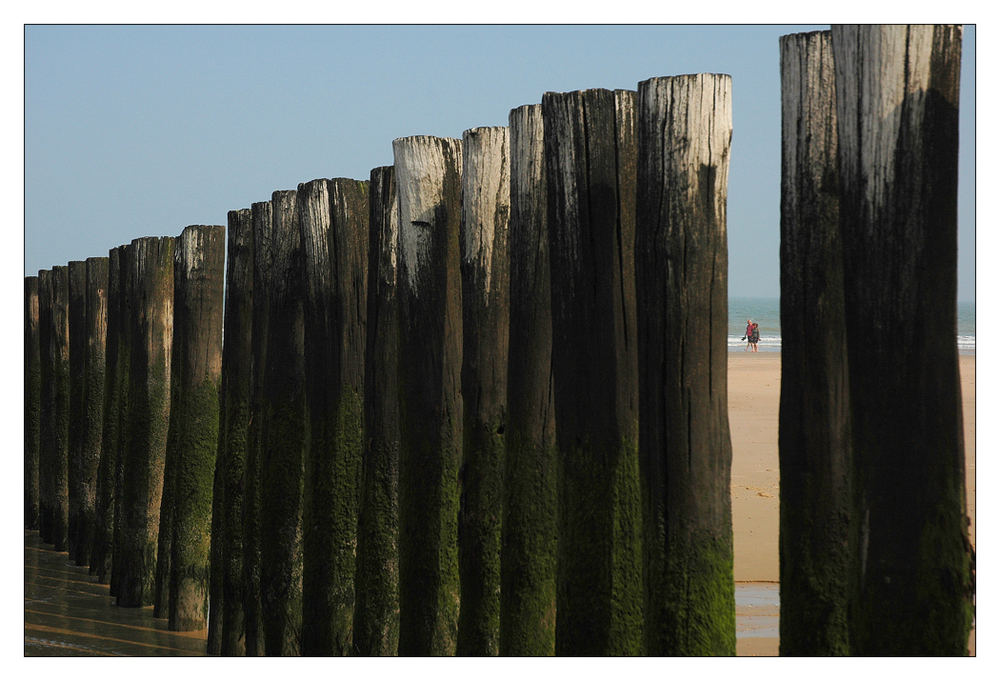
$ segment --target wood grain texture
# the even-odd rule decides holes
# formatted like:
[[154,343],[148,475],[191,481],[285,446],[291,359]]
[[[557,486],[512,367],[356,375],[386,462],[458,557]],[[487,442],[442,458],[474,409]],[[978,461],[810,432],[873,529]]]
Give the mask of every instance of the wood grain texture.
[[39,533],[43,542],[52,543],[53,508],[52,490],[53,434],[52,426],[55,412],[55,370],[53,354],[52,337],[53,271],[43,269],[38,272],[39,286],[39,371],[40,379],[39,402]]
[[86,325],[87,284],[85,260],[68,262],[69,282],[69,363],[70,367],[69,402],[69,443],[67,472],[68,506],[67,547],[70,560],[79,565],[80,547],[79,533],[82,523],[82,498],[84,494],[83,445],[85,430],[85,413],[83,400],[85,385],[85,373],[87,338]]
[[37,530],[39,525],[39,450],[40,426],[40,401],[41,381],[39,331],[39,284],[38,275],[24,277],[24,355],[25,359],[24,374],[24,525],[25,529]]

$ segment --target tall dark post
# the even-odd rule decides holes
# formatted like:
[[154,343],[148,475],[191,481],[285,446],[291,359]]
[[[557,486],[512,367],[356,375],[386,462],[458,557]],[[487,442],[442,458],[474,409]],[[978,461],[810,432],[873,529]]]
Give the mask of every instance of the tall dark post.
[[52,471],[54,456],[53,430],[50,424],[54,422],[55,412],[56,378],[52,338],[53,270],[40,270],[38,274],[39,302],[39,375],[40,379],[39,402],[39,419],[40,423],[39,442],[39,531],[42,542],[51,543],[54,514],[54,505],[52,485]]
[[397,197],[393,166],[374,168],[370,176],[369,229],[364,404],[364,434],[363,470],[360,495],[353,632],[353,654],[358,655],[395,655],[398,648],[399,629],[398,494],[399,462],[398,369],[399,320],[397,294],[398,237],[399,227]]
[[548,228],[542,108],[540,104],[519,107],[510,112],[510,304],[509,343],[501,566],[499,654],[504,655],[553,655],[555,651],[556,604],[557,463],[552,365],[552,330]]
[[306,406],[306,372],[304,348],[304,252],[296,214],[296,191],[277,191],[272,194],[272,260],[267,284],[254,290],[266,295],[268,309],[267,332],[267,360],[263,369],[260,532],[261,540],[261,595],[265,651],[267,655],[299,655],[301,648],[302,599],[302,500],[304,459],[308,441]]
[[214,617],[220,601],[222,610],[220,652],[224,655],[243,655],[245,651],[243,587],[243,536],[244,485],[250,420],[251,376],[253,355],[252,338],[253,274],[253,234],[250,208],[228,212],[226,293],[222,366],[222,389],[220,401],[220,427],[216,478],[222,482],[218,494],[225,502],[221,505],[214,500],[212,541],[213,561],[218,559],[221,582],[221,598],[212,597],[210,614]]
[[253,288],[251,329],[252,349],[250,418],[248,425],[246,462],[244,476],[243,538],[244,545],[243,586],[243,600],[245,627],[245,648],[247,656],[259,656],[264,654],[263,614],[261,600],[261,505],[263,438],[264,371],[267,363],[268,333],[268,292],[270,288],[274,246],[272,216],[273,208],[271,202],[256,202],[251,205],[251,226],[253,246]]
[[459,610],[458,548],[459,468],[461,462],[463,410],[461,387],[462,347],[462,315],[459,234],[461,222],[461,140],[419,136],[393,140],[399,211],[399,262],[400,344],[399,348],[400,450],[399,515],[400,621],[399,655],[453,655],[456,650]]
[[782,655],[844,655],[850,653],[847,623],[850,564],[848,545],[851,504],[847,344],[844,329],[844,275],[839,220],[839,186],[833,52],[830,31],[786,35],[780,39],[782,92],[781,306],[782,351],[779,423],[780,499],[780,651]]
[[556,426],[559,455],[559,552],[557,590],[556,652],[561,655],[641,655],[643,642],[641,522],[638,458],[638,406],[634,247],[635,227],[636,151],[633,91],[588,90],[568,93],[545,93],[542,101],[548,198]]
[[361,473],[368,232],[368,181],[339,178],[299,184],[297,194],[299,225],[304,251],[306,388],[310,438],[305,464],[305,485],[303,505],[303,574],[302,653],[306,655],[346,655],[351,652],[354,600],[355,550],[357,543],[359,478]]
[[101,458],[98,466],[94,539],[90,567],[91,574],[96,574],[100,583],[106,584],[110,581],[113,555],[115,480],[120,445],[119,441],[121,430],[120,417],[122,389],[121,380],[124,360],[121,341],[123,319],[122,312],[122,269],[124,245],[109,250],[108,262],[107,307],[103,417],[101,436]]
[[50,480],[48,484],[51,495],[52,520],[50,541],[57,551],[68,551],[69,487],[70,391],[71,390],[69,332],[69,267],[56,265],[52,270],[52,303],[49,321],[49,338],[52,373],[52,418],[43,425],[49,445]]
[[83,442],[85,431],[84,393],[87,338],[86,327],[86,281],[86,261],[70,261],[68,265],[69,280],[69,440],[67,473],[68,503],[68,551],[70,560],[79,564],[80,546],[80,531],[82,512],[82,498],[84,494],[83,453]]
[[638,139],[639,153],[637,223],[635,243],[638,304],[640,463],[643,491],[646,639],[648,655],[734,655],[736,645],[730,476],[732,456],[727,402],[727,265],[726,203],[732,127],[731,80],[729,75],[700,74],[650,79],[639,84]]
[[457,650],[458,655],[498,655],[499,639],[500,579],[500,534],[502,511],[503,450],[506,421],[506,398],[509,309],[509,270],[510,158],[508,127],[467,129],[462,140],[462,223],[460,235],[463,318],[463,348],[462,385],[464,421],[463,461],[460,476],[459,554],[461,597]]
[[122,571],[125,522],[124,508],[126,463],[128,456],[130,417],[130,399],[132,376],[134,325],[132,321],[137,306],[133,274],[137,249],[131,242],[120,248],[120,276],[119,363],[120,373],[118,377],[119,399],[117,441],[118,445],[113,474],[114,491],[112,495],[113,509],[112,559],[109,586],[110,595],[117,597],[120,591]]
[[37,275],[24,277],[24,355],[25,359],[24,380],[24,523],[25,529],[36,530],[39,526],[39,448],[40,426],[40,399],[41,383],[39,325],[39,280]]
[[169,627],[175,631],[201,630],[207,625],[210,538],[213,482],[219,433],[219,399],[222,358],[223,304],[225,245],[225,226],[187,226],[177,240],[174,258],[174,324],[171,381],[170,436],[168,442],[176,463],[170,570]]
[[836,76],[838,141],[842,194],[841,210],[855,495],[854,524],[857,545],[855,602],[850,617],[852,655],[965,655],[973,613],[974,559],[968,537],[964,477],[964,449],[956,336],[957,252],[958,112],[962,30],[961,26],[833,26],[832,31]]
[[136,607],[153,604],[158,532],[170,411],[171,357],[173,318],[173,278],[174,237],[145,237],[132,241],[129,261],[130,333],[131,357],[129,375],[130,381],[127,405],[127,432],[124,452],[121,515],[122,523],[117,602],[119,606]]

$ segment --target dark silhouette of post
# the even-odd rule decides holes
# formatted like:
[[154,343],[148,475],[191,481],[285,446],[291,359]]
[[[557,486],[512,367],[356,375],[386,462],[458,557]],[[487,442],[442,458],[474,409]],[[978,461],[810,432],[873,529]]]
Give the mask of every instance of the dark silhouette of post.
[[638,461],[638,403],[634,257],[636,170],[634,92],[596,89],[569,93],[544,93],[542,103],[548,198],[556,426],[559,455],[559,548],[557,595],[556,652],[561,655],[614,655],[641,654],[643,641],[641,519]]
[[504,655],[554,655],[555,649],[556,599],[557,463],[552,365],[552,330],[546,184],[542,108],[540,104],[519,107],[510,112],[510,302],[509,342],[502,527],[499,654]]
[[253,246],[253,284],[251,335],[252,350],[250,419],[248,424],[247,447],[244,481],[243,535],[244,549],[243,580],[243,595],[245,630],[245,651],[248,656],[264,655],[263,613],[261,599],[261,499],[264,434],[263,426],[264,380],[268,343],[267,335],[269,313],[267,291],[270,286],[274,246],[272,218],[274,213],[270,201],[251,203],[251,227]]
[[341,178],[300,183],[297,193],[299,224],[304,251],[306,388],[310,441],[307,449],[303,519],[303,591],[302,654],[307,655],[348,655],[351,651],[355,589],[354,585],[358,519],[359,484],[361,473],[368,232],[368,181]]
[[51,543],[54,514],[54,505],[52,485],[52,471],[54,455],[53,431],[52,426],[55,415],[56,378],[52,339],[53,271],[43,269],[38,272],[39,304],[39,421],[40,425],[39,438],[39,534],[43,542]]
[[52,269],[52,299],[48,338],[50,346],[49,355],[52,372],[48,380],[52,382],[51,391],[52,417],[44,424],[44,437],[48,441],[49,463],[49,478],[48,486],[51,496],[51,536],[49,540],[57,551],[68,551],[69,527],[69,451],[71,408],[71,381],[69,335],[69,267],[55,265]]
[[649,655],[734,655],[736,645],[730,476],[732,455],[727,403],[727,266],[726,203],[732,127],[731,80],[729,75],[700,74],[648,79],[638,85],[638,191],[635,247],[638,309],[639,379],[639,449],[643,491],[646,649]]
[[853,571],[857,578],[850,624],[852,655],[966,655],[973,612],[974,558],[968,536],[964,478],[964,449],[956,336],[957,247],[958,112],[962,30],[961,26],[832,26],[836,88],[846,315],[855,495],[853,522],[858,553]]
[[69,396],[69,440],[67,473],[68,503],[68,551],[70,560],[79,565],[80,545],[80,530],[82,514],[82,499],[84,492],[83,453],[83,442],[85,430],[85,418],[83,398],[85,382],[85,372],[87,337],[86,328],[86,261],[70,261],[68,265],[69,279],[69,364],[70,371]]
[[418,135],[392,141],[399,210],[399,267],[400,340],[399,397],[400,403],[399,556],[400,622],[399,655],[450,655],[455,654],[459,612],[458,544],[459,468],[461,462],[463,410],[461,387],[462,349],[462,312],[459,235],[461,220],[461,140]]
[[833,54],[830,31],[783,35],[779,42],[782,90],[781,281],[781,382],[779,419],[780,503],[780,652],[784,655],[844,655],[850,653],[847,623],[850,565],[848,545],[851,508],[849,407],[844,307],[843,249],[839,222],[840,190],[837,160],[837,128]]
[[463,461],[460,476],[459,554],[461,597],[457,649],[459,655],[498,655],[499,643],[500,577],[500,535],[502,512],[503,451],[506,422],[506,399],[509,308],[509,269],[510,162],[509,131],[507,127],[483,127],[464,131],[462,143],[462,221],[460,233],[463,323],[462,386],[464,422]]
[[37,275],[24,277],[24,355],[25,359],[24,378],[24,523],[25,529],[37,530],[39,526],[39,458],[41,377],[40,360],[39,321],[39,279]]
[[121,518],[120,564],[117,601],[119,606],[138,607],[153,604],[159,522],[170,411],[171,357],[173,318],[174,260],[174,237],[144,237],[131,241],[128,294],[130,301],[130,351],[129,388],[126,406],[127,422],[123,462]]
[[118,378],[119,390],[119,420],[117,436],[118,447],[114,473],[113,512],[113,542],[109,594],[117,597],[120,591],[124,540],[125,473],[129,442],[130,408],[129,396],[131,391],[134,327],[132,321],[136,307],[135,289],[132,271],[135,266],[136,248],[130,243],[122,246],[120,254],[120,287],[119,358],[120,374]]
[[272,259],[265,285],[254,289],[266,296],[268,309],[267,330],[267,359],[263,368],[260,531],[261,561],[261,596],[265,651],[268,656],[300,654],[302,615],[302,500],[304,459],[307,447],[306,376],[304,345],[304,252],[296,214],[296,191],[277,191],[272,194]]
[[119,246],[109,250],[108,262],[107,307],[103,417],[101,436],[101,458],[98,466],[94,539],[89,572],[97,575],[99,583],[107,584],[111,577],[115,527],[114,516],[115,494],[115,480],[120,447],[123,363],[125,359],[121,341],[123,320],[122,291],[123,262],[125,246]]
[[397,290],[399,219],[393,166],[374,168],[370,174],[369,229],[364,402],[364,444],[358,527],[353,626],[353,655],[396,655],[399,636],[398,486],[399,476],[398,347],[399,318]]

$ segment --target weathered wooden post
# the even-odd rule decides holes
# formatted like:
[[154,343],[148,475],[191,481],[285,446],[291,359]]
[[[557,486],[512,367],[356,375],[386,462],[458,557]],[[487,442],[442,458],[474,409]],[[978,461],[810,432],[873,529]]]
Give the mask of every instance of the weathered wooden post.
[[251,378],[253,352],[252,341],[253,273],[253,235],[250,209],[228,211],[228,223],[226,292],[220,409],[220,427],[216,478],[221,480],[221,487],[216,487],[222,504],[213,499],[213,524],[212,537],[213,561],[218,560],[222,590],[212,592],[210,614],[214,617],[220,604],[222,609],[220,651],[222,655],[241,655],[245,654],[243,586],[243,539],[244,481],[250,420]]
[[304,346],[304,253],[296,215],[296,191],[277,191],[272,194],[272,260],[267,284],[254,290],[266,295],[268,308],[267,331],[267,360],[263,370],[262,434],[260,531],[261,535],[261,595],[265,651],[267,655],[299,655],[301,648],[302,599],[302,501],[304,457],[308,443],[305,393],[306,373]]
[[111,572],[109,586],[110,595],[118,597],[121,582],[125,524],[125,472],[128,455],[130,420],[130,395],[131,391],[134,336],[135,326],[132,322],[137,305],[132,271],[135,266],[136,249],[133,243],[122,245],[120,253],[120,276],[119,365],[120,372],[118,377],[119,397],[117,441],[118,445],[113,477],[113,523]]
[[81,439],[79,459],[77,546],[76,561],[78,565],[90,565],[96,529],[97,476],[102,450],[105,378],[106,368],[106,337],[108,310],[108,293],[109,261],[108,257],[90,257],[85,263],[86,297],[85,313],[84,382],[81,398],[83,417],[83,433]]
[[68,265],[69,281],[69,437],[67,474],[68,502],[68,547],[69,559],[79,564],[80,531],[84,482],[83,475],[83,442],[85,427],[85,418],[83,398],[85,383],[85,372],[87,337],[86,328],[86,261],[70,261]]
[[24,378],[24,496],[24,524],[26,529],[35,530],[39,528],[39,448],[40,426],[40,399],[41,383],[39,325],[39,277],[35,275],[24,277],[24,355],[25,359]]
[[965,509],[964,452],[956,339],[958,116],[962,28],[958,26],[832,26],[836,79],[838,140],[842,198],[840,210],[844,257],[846,335],[848,345],[852,440],[857,504],[854,511],[858,555],[853,568],[857,583],[850,625],[852,655],[965,655],[973,612],[974,564]]
[[132,241],[129,260],[130,334],[131,355],[127,406],[127,428],[123,462],[121,518],[122,523],[117,601],[119,606],[136,607],[152,604],[156,569],[157,541],[170,410],[171,358],[173,319],[173,278],[174,237],[144,237]]
[[510,160],[508,127],[473,128],[462,133],[462,221],[460,234],[463,320],[462,388],[464,421],[463,459],[460,476],[459,553],[461,596],[457,649],[459,655],[498,655],[499,640],[500,578],[500,535],[502,511],[503,453],[506,422],[506,398],[509,309],[509,271]]
[[222,357],[223,304],[225,245],[225,226],[187,226],[176,241],[174,260],[174,325],[171,374],[171,401],[168,446],[175,460],[174,499],[170,566],[169,629],[176,631],[201,630],[207,625],[210,538],[213,482],[219,433],[219,397]]
[[636,170],[634,92],[595,89],[568,93],[544,93],[542,102],[548,199],[556,426],[559,455],[559,547],[557,599],[556,652],[561,655],[612,655],[641,654],[643,642],[641,520],[638,462],[638,401],[634,258]]
[[552,329],[547,208],[542,109],[540,104],[519,107],[510,112],[510,316],[502,537],[499,654],[504,655],[553,655],[555,651],[556,601],[557,464],[552,366]]
[[120,446],[122,391],[121,379],[124,360],[121,341],[123,319],[122,312],[122,286],[124,245],[109,250],[108,263],[107,310],[103,412],[103,422],[101,434],[101,455],[98,470],[94,538],[90,566],[90,574],[96,574],[100,583],[108,583],[111,576],[114,530],[115,479]]
[[399,655],[450,655],[455,654],[459,611],[458,549],[459,469],[461,460],[463,415],[461,385],[462,349],[462,315],[459,236],[461,217],[461,140],[418,135],[392,141],[399,210],[399,274],[400,334],[399,356],[400,442],[399,514],[400,623]]
[[364,404],[364,450],[358,528],[353,629],[353,655],[395,655],[398,649],[399,629],[398,494],[399,460],[398,365],[399,321],[397,291],[398,237],[399,229],[397,197],[393,166],[374,168],[370,174],[369,229]]
[[69,270],[67,266],[53,266],[52,271],[52,303],[49,325],[50,354],[52,370],[52,417],[44,426],[49,444],[50,477],[49,486],[51,497],[52,520],[50,541],[57,551],[68,551],[69,484],[70,393],[69,332]]
[[736,654],[730,473],[732,456],[727,403],[727,262],[726,204],[732,124],[730,75],[698,74],[645,80],[639,84],[637,226],[635,239],[639,358],[639,447],[643,489],[646,649],[649,655],[732,655]]
[[844,326],[844,281],[839,219],[839,186],[833,52],[829,31],[781,36],[780,47],[782,94],[781,277],[781,392],[779,418],[780,502],[780,652],[784,655],[842,655],[850,653],[847,624],[850,562],[848,546],[851,499],[847,345]]
[[361,472],[368,231],[368,182],[351,179],[316,180],[297,186],[297,211],[304,255],[306,397],[310,438],[306,456],[303,519],[302,654],[307,655],[348,655],[351,651],[357,535],[359,481]]
[[267,363],[268,331],[268,291],[270,287],[274,248],[272,203],[268,202],[251,203],[251,227],[253,247],[251,345],[252,349],[250,418],[248,425],[246,462],[244,476],[243,539],[244,545],[243,584],[243,601],[245,628],[245,649],[248,656],[264,656],[264,637],[261,595],[261,505],[263,438],[264,371]]
[[39,418],[40,424],[39,443],[39,533],[43,542],[51,543],[54,515],[52,481],[52,471],[54,454],[53,439],[54,432],[51,426],[54,422],[55,412],[56,377],[53,350],[52,329],[53,281],[53,270],[43,270],[38,272],[39,304],[39,375],[40,379],[39,402]]

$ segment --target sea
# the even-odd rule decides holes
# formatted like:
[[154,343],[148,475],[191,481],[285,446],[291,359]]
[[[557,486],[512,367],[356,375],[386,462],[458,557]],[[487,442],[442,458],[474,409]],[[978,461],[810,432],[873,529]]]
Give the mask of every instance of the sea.
[[[760,333],[759,352],[781,352],[780,298],[740,297],[729,297],[728,346],[730,352],[743,350],[746,346],[746,342],[741,340],[745,333],[746,322],[748,318],[759,324]],[[975,302],[957,302],[957,345],[960,354],[975,354]]]

